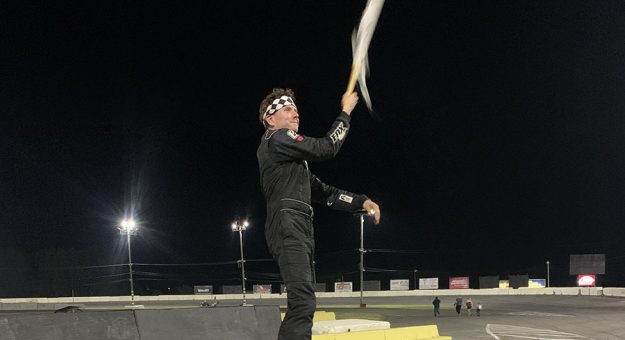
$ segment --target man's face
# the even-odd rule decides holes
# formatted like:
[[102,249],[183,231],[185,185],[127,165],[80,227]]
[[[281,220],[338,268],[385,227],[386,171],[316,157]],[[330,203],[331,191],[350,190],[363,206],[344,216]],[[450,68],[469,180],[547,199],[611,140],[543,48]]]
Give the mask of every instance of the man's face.
[[288,105],[283,107],[272,115],[266,117],[266,119],[269,124],[272,125],[274,129],[278,129],[287,128],[297,132],[299,127],[299,116],[298,112],[297,107],[292,105]]

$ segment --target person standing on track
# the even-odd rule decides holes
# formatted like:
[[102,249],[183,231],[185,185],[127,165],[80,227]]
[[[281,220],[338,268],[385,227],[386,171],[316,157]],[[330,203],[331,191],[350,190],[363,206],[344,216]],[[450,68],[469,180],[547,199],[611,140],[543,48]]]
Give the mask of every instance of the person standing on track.
[[456,311],[458,316],[460,316],[461,310],[463,306],[463,299],[461,297],[457,297],[454,304]]

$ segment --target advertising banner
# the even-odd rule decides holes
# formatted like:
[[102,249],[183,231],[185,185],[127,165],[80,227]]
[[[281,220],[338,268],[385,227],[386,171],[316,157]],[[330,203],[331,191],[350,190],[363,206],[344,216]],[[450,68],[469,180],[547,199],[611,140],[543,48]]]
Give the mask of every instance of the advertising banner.
[[546,286],[546,280],[544,279],[529,279],[528,282],[528,287],[531,288],[545,288]]
[[419,281],[419,289],[438,289],[439,285],[438,278],[420,278]]
[[352,282],[335,282],[334,287],[334,291],[337,292],[352,292]]
[[194,294],[199,295],[209,294],[213,294],[213,286],[211,285],[198,285],[194,286]]
[[390,280],[390,290],[393,291],[400,291],[409,290],[409,280],[405,279],[398,279],[394,280]]
[[450,277],[449,282],[449,289],[468,289],[469,287],[469,277]]
[[259,294],[270,294],[271,292],[271,285],[269,284],[257,284],[253,285],[253,292]]
[[581,274],[577,276],[577,282],[579,287],[594,287],[596,284],[596,276],[593,274]]

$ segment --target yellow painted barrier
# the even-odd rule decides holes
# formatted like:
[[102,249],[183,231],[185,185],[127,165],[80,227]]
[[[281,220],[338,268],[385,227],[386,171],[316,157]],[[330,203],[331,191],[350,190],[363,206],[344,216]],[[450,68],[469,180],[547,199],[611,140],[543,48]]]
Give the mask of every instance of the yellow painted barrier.
[[335,334],[335,340],[385,340],[386,338],[385,334],[385,330],[376,330],[372,331],[367,331],[357,332],[343,333]]
[[335,340],[335,334],[322,334],[318,335],[313,335],[312,338],[314,340]]
[[386,340],[423,340],[427,339],[446,340],[451,340],[451,337],[443,337],[439,335],[438,329],[436,325],[427,325],[425,326],[417,326],[396,328],[392,328],[385,331]]
[[427,325],[425,326],[418,326],[394,328],[383,330],[368,331],[344,333],[313,335],[312,340],[452,340],[452,337],[446,336],[440,336],[436,325]]
[[327,321],[336,320],[336,316],[334,312],[316,311],[313,318],[313,322],[320,321]]

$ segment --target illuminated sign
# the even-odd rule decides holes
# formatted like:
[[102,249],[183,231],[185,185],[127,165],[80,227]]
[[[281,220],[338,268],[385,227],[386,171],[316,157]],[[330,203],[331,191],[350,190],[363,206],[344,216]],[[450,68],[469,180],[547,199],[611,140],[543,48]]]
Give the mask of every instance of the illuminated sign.
[[579,287],[588,287],[595,286],[596,282],[596,277],[595,275],[587,274],[581,274],[577,276],[577,282]]
[[449,282],[449,288],[452,289],[468,289],[469,287],[469,277],[450,277]]
[[197,285],[199,286],[194,286],[194,294],[213,294],[213,286],[211,285]]
[[528,282],[528,287],[531,288],[545,288],[546,286],[546,284],[545,279],[529,279]]

